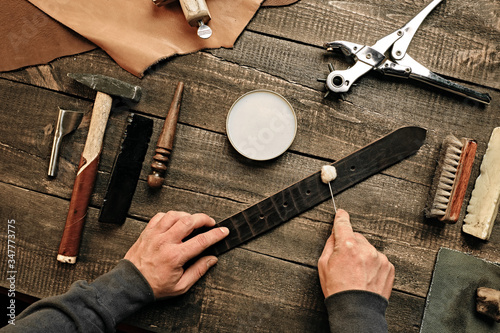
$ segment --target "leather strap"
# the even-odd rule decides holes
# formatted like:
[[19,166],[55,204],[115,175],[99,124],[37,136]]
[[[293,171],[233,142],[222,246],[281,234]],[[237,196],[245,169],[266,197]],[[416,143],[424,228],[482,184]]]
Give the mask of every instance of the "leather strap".
[[[222,221],[218,223],[215,227],[228,227],[231,233],[222,241],[209,248],[206,253],[219,255],[285,222],[331,197],[328,185],[321,181],[320,170],[306,178]],[[426,136],[426,130],[419,127],[403,127],[370,144],[346,157],[332,164],[336,168],[338,176],[331,182],[333,193],[337,194],[413,154],[421,148]],[[197,234],[206,230],[198,229]]]

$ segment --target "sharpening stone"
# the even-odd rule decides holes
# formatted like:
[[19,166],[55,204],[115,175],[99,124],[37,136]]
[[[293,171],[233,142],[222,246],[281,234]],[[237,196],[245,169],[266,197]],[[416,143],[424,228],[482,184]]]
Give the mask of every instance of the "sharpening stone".
[[127,120],[127,125],[123,135],[121,146],[115,160],[112,172],[99,216],[99,221],[108,223],[123,224],[126,218],[138,181],[153,129],[153,120],[136,114],[131,114]]
[[476,311],[476,291],[478,287],[487,287],[500,290],[500,265],[480,259],[464,253],[442,247],[438,253],[431,283],[427,297],[420,333],[434,333],[489,332],[500,333],[500,324]]

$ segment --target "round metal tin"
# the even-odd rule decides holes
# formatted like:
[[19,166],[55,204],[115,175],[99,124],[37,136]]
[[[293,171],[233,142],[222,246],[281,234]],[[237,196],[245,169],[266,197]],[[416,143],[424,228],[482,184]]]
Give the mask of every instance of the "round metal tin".
[[226,124],[226,130],[229,140],[234,148],[241,154],[249,159],[258,160],[269,160],[275,158],[285,152],[290,146],[295,138],[297,127],[297,122],[295,112],[289,102],[282,96],[272,91],[266,90],[254,90],[243,95],[235,101],[227,115]]

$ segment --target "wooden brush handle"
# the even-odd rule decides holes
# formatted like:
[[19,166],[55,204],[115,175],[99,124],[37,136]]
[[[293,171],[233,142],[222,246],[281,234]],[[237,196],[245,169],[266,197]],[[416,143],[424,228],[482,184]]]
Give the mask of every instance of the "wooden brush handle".
[[172,151],[175,134],[182,95],[184,85],[183,82],[179,82],[176,89],[173,99],[156,146],[155,155],[153,158],[153,163],[151,164],[152,172],[148,177],[148,185],[153,188],[157,188],[161,187],[164,181],[164,176],[166,171],[169,158]]
[[477,148],[477,144],[475,140],[463,139],[464,144],[457,169],[456,178],[450,197],[450,202],[444,216],[439,220],[441,220],[447,223],[455,223],[458,221],[461,211],[467,188],[468,188],[469,180],[471,174]]
[[[182,9],[185,17],[188,23],[192,26],[197,27],[199,20],[206,24],[211,18],[211,16],[205,0],[178,0],[180,3]],[[166,5],[171,3],[177,0],[152,0],[158,6]]]
[[72,193],[69,209],[63,234],[58,252],[57,260],[61,262],[74,264],[78,255],[80,242],[88,206],[98,170],[98,164],[102,148],[102,144],[105,130],[112,104],[112,97],[99,91],[96,96],[87,138],[80,162]]
[[206,4],[205,0],[180,0],[181,6],[186,19],[191,26],[197,27],[199,22],[201,21],[206,24],[211,18],[210,13]]

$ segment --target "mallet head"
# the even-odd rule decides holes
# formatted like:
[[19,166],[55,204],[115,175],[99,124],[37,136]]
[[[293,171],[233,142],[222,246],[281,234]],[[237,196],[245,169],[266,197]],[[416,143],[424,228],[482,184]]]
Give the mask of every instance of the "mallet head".
[[127,83],[120,80],[103,75],[99,74],[75,73],[68,73],[67,75],[71,78],[93,89],[104,93],[109,95],[122,97],[127,98],[135,102],[139,101],[141,97],[141,87]]

